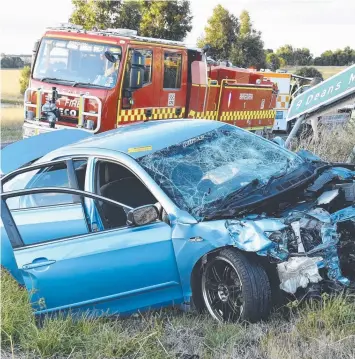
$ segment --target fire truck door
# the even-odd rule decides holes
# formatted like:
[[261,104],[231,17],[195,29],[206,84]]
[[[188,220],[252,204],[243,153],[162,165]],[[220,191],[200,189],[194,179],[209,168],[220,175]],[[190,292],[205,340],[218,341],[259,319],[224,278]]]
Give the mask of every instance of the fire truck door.
[[186,51],[182,50],[168,49],[163,49],[162,54],[162,73],[160,93],[160,108],[167,108],[166,112],[169,116],[166,118],[180,118],[185,117],[185,108],[187,85]]
[[[128,56],[124,76],[120,105],[118,117],[118,124],[145,120],[146,118],[151,116],[152,108],[159,106],[157,103],[157,98],[156,94],[159,89],[159,84],[155,79],[155,72],[157,72],[154,66],[158,55],[156,49],[153,47],[138,47],[128,49]],[[144,71],[142,77],[140,77],[141,84],[140,88],[130,89],[130,81],[132,62],[132,56],[140,57],[142,61],[144,61],[143,67]]]

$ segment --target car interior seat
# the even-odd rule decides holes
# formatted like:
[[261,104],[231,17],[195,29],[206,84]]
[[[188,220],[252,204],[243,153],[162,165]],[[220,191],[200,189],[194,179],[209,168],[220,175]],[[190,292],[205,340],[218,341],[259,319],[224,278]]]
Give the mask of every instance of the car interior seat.
[[[102,163],[99,171],[99,191],[102,196],[116,201],[133,208],[149,204],[157,203],[154,197],[141,181],[125,168],[116,164],[110,163]],[[126,225],[126,212],[121,208],[104,202],[101,207],[104,215],[110,227],[117,227]]]

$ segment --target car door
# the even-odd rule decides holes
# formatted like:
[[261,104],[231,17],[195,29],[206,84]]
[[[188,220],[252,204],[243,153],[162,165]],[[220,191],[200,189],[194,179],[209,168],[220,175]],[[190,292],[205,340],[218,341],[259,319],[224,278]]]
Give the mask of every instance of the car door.
[[[53,236],[49,228],[40,240],[14,248],[14,255],[18,266],[24,279],[27,289],[31,292],[32,300],[38,312],[49,312],[68,309],[79,310],[94,309],[100,313],[104,311],[108,313],[123,313],[145,308],[183,302],[179,276],[171,239],[171,229],[169,225],[160,221],[137,227],[126,226],[107,230],[91,225],[97,220],[89,216],[87,224],[88,232],[64,237]],[[83,192],[87,194],[81,196],[81,205],[95,195],[88,192]],[[70,189],[60,189],[65,194],[70,194]],[[87,208],[83,208],[83,212],[87,214]],[[47,191],[44,187],[39,191]],[[104,198],[100,197],[102,202]]]

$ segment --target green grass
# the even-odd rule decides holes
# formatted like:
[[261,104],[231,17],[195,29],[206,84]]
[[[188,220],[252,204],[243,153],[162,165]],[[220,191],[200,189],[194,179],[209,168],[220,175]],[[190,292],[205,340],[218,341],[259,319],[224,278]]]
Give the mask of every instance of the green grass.
[[22,135],[22,128],[24,112],[23,111],[23,107],[4,107],[0,109],[1,113],[1,142],[11,141],[15,141],[21,139]]
[[1,82],[1,95],[2,99],[15,100],[23,101],[23,97],[20,93],[20,81],[19,83],[21,71],[23,69],[2,69],[0,70]]
[[[324,80],[328,79],[329,77],[333,76],[341,71],[342,71],[348,67],[345,66],[305,66],[308,67],[313,67],[315,68],[322,73]],[[285,69],[286,69],[291,73],[295,73],[299,68],[306,67],[304,66],[286,66]]]
[[190,358],[195,354],[195,358],[218,359],[222,358],[259,359],[290,358],[338,359],[353,358],[355,354],[355,299],[345,295],[332,298],[324,295],[322,303],[296,305],[289,309],[288,320],[276,312],[268,323],[248,324],[219,324],[206,315],[199,315],[184,313],[178,310],[165,310],[142,314],[126,318],[91,319],[85,315],[74,320],[72,316],[52,318],[45,318],[41,325],[37,325],[32,314],[26,291],[19,288],[11,276],[2,270],[1,283],[1,336],[3,357],[24,358],[149,358]]

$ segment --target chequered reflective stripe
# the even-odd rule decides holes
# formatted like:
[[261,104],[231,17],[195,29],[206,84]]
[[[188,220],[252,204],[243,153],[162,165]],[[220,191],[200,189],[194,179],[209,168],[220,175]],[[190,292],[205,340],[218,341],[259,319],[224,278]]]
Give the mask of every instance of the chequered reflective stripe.
[[217,111],[206,111],[206,113],[202,112],[197,112],[191,109],[188,115],[189,118],[202,119],[202,118],[204,119],[215,120],[217,117]]
[[284,95],[280,94],[282,95],[278,95],[276,103],[276,108],[279,109],[288,109],[289,105],[290,97],[290,95]]
[[246,120],[261,119],[274,119],[276,114],[276,110],[261,110],[257,111],[230,111],[222,112],[220,120],[223,121]]
[[179,118],[183,118],[185,114],[185,107],[181,108],[181,112],[178,116],[176,113],[177,108],[171,107],[164,108],[143,108],[135,109],[121,110],[120,114],[117,120],[119,123],[124,122],[129,122],[142,121],[148,119],[147,115],[146,117],[146,110],[151,111],[151,115],[149,119],[155,119],[153,120],[164,119]]

